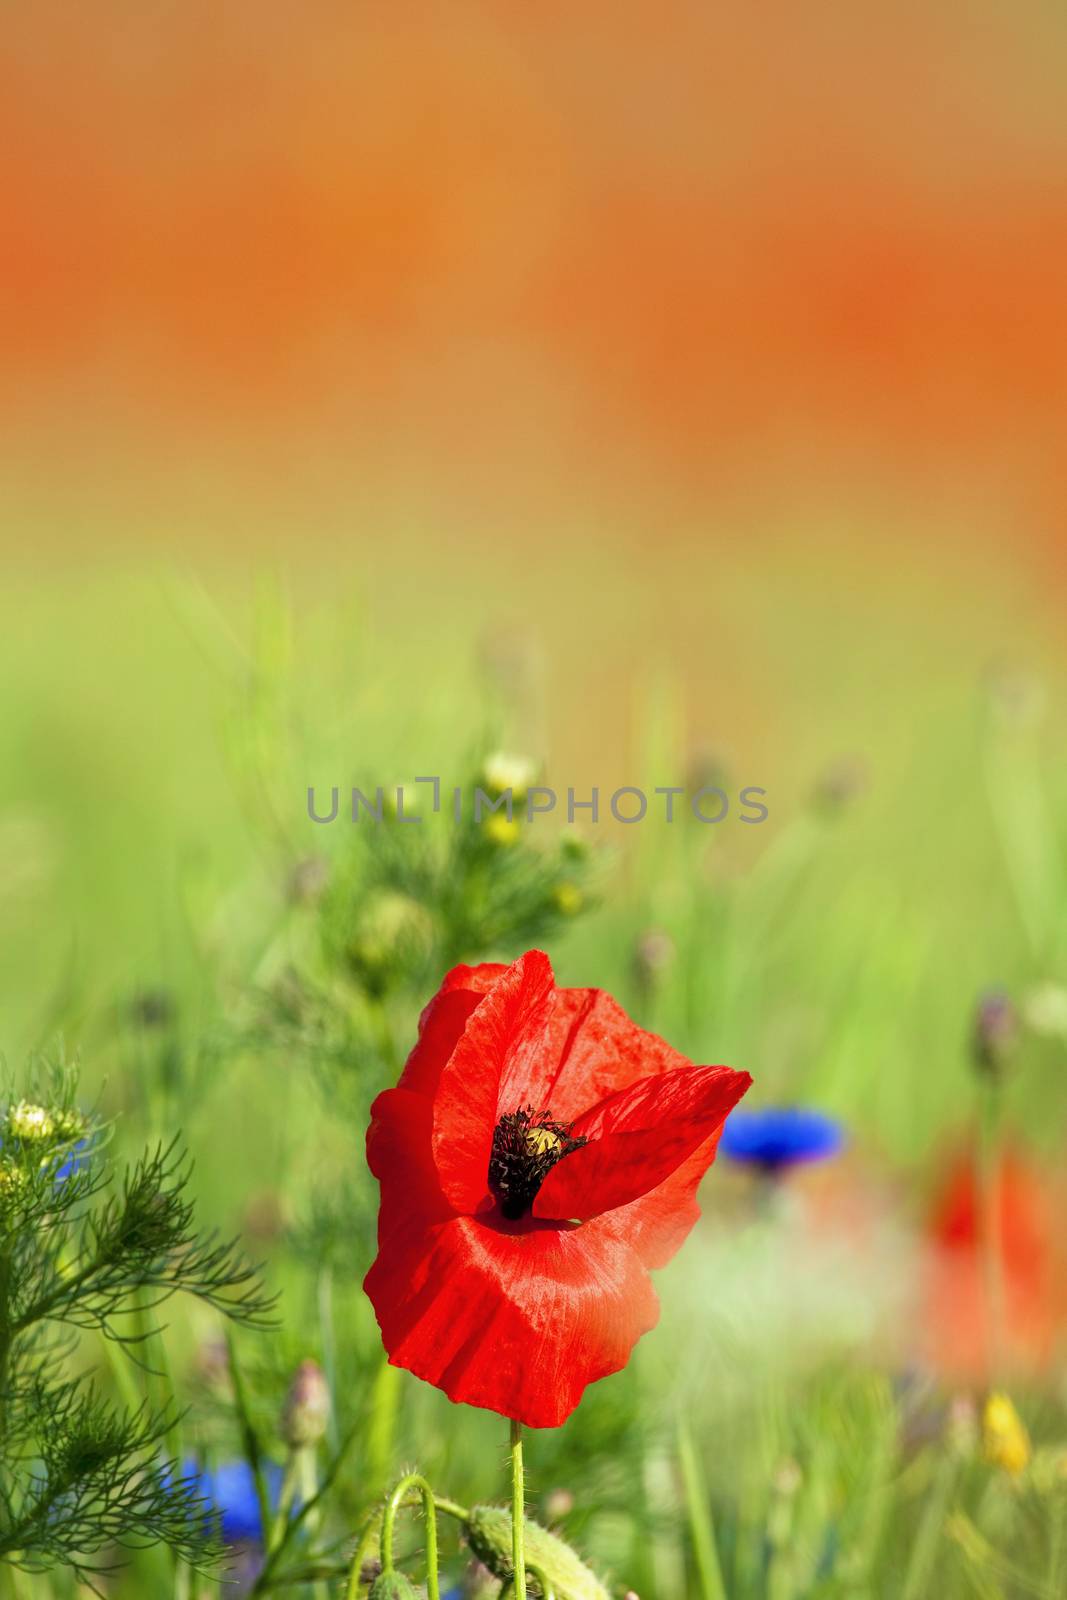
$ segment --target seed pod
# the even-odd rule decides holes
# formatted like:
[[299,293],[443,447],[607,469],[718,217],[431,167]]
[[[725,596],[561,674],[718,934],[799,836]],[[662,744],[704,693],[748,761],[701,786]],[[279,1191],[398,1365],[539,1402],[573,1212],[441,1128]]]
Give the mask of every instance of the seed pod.
[[369,1591],[368,1600],[418,1600],[418,1592],[405,1575],[401,1572],[394,1570],[380,1573],[373,1583]]
[[[558,1600],[608,1600],[608,1592],[595,1575],[566,1543],[528,1518],[525,1523],[525,1548],[527,1564],[543,1571],[553,1588]],[[503,1579],[512,1574],[512,1520],[509,1510],[494,1506],[478,1506],[470,1512],[467,1537],[474,1554],[497,1577]]]

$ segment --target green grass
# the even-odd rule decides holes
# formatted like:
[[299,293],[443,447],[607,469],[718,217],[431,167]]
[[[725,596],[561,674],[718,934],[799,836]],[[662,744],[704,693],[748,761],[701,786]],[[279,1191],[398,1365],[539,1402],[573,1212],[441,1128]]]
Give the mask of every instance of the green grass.
[[[259,584],[253,599],[124,571],[77,592],[27,590],[27,619],[0,647],[22,683],[4,711],[0,789],[0,1029],[10,1069],[33,1049],[78,1055],[86,1093],[113,1119],[120,1153],[181,1128],[196,1160],[195,1188],[202,1218],[241,1231],[283,1299],[278,1333],[237,1338],[249,1429],[280,1462],[279,1416],[290,1372],[308,1355],[324,1363],[336,1398],[331,1445],[353,1436],[320,1530],[340,1550],[406,1465],[464,1504],[505,1497],[506,1426],[387,1368],[360,1282],[372,1255],[376,1196],[361,1154],[368,1105],[410,1046],[418,1012],[450,960],[546,947],[562,983],[600,984],[689,1056],[750,1069],[759,1102],[811,1101],[841,1116],[851,1132],[847,1157],[765,1202],[743,1176],[716,1165],[704,1190],[705,1221],[659,1281],[663,1318],[625,1372],[594,1387],[566,1427],[527,1439],[528,1504],[543,1516],[555,1490],[574,1496],[560,1529],[616,1590],[651,1600],[1010,1600],[1067,1593],[1067,1394],[1058,1375],[1023,1375],[1012,1390],[1038,1447],[1034,1465],[1017,1481],[991,1466],[946,1409],[959,1387],[920,1365],[915,1308],[923,1220],[948,1152],[973,1135],[978,1102],[966,1041],[976,994],[996,982],[1022,996],[1044,980],[1067,981],[1067,770],[1048,720],[997,711],[977,670],[922,675],[939,654],[921,651],[865,726],[841,712],[841,748],[859,748],[870,766],[869,790],[836,810],[811,800],[835,732],[821,727],[788,770],[770,764],[768,824],[587,829],[588,852],[575,858],[550,824],[514,850],[457,849],[451,828],[314,828],[303,811],[306,785],[390,782],[426,770],[469,785],[480,750],[524,737],[512,681],[493,683],[426,629],[396,648],[361,613]],[[88,1340],[77,1355],[118,1395],[167,1390],[187,1406],[182,1447],[219,1460],[240,1450],[242,1426],[213,1356],[221,1332],[209,1316],[176,1307],[152,1375],[114,1365]],[[1006,1125],[1042,1161],[1061,1149],[1067,1109],[1067,1053],[1062,1042],[1027,1036],[1005,1092]],[[689,758],[680,678],[656,660],[635,677],[629,783],[682,782]],[[172,1572],[155,1551],[108,1582],[116,1600],[220,1593],[211,1582]],[[386,891],[410,907],[368,990],[366,950]],[[676,954],[652,984],[635,977],[634,947],[651,927],[669,933]],[[314,852],[328,863],[328,888],[303,902],[289,892],[294,867]],[[70,1595],[66,1580],[7,1576],[9,1594]],[[586,899],[578,916],[554,910],[553,888],[575,881]],[[763,782],[741,749],[732,779]],[[461,1571],[453,1534],[444,1529],[445,1569]],[[551,777],[588,787],[588,770]]]

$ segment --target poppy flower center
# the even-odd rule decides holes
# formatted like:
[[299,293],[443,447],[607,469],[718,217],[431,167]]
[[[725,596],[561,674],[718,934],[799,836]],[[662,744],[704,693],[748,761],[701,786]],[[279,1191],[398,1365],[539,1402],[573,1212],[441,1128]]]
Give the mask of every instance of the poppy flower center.
[[501,1117],[494,1131],[488,1174],[489,1187],[498,1200],[504,1217],[514,1221],[527,1213],[546,1176],[559,1160],[587,1143],[587,1138],[571,1136],[570,1125],[554,1121],[547,1111],[534,1111],[530,1105]]

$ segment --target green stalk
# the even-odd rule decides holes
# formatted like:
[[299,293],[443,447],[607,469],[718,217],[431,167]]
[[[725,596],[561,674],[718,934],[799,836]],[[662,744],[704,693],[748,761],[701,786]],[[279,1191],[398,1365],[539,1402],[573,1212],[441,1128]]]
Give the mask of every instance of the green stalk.
[[265,1531],[266,1555],[270,1556],[278,1549],[284,1536],[298,1487],[301,1467],[301,1450],[290,1450],[286,1460],[277,1508]]
[[935,1566],[949,1508],[956,1483],[959,1466],[957,1458],[949,1450],[944,1449],[926,1498],[924,1510],[913,1542],[900,1600],[924,1600],[932,1591],[930,1580]]
[[[426,1528],[427,1600],[440,1600],[435,1496],[427,1482],[420,1474],[410,1473],[401,1479],[389,1495],[383,1515],[380,1539],[382,1569],[385,1574],[394,1571],[393,1542],[396,1517],[407,1495],[414,1489],[421,1495]],[[358,1568],[354,1568],[356,1581],[358,1587]]]
[[525,1528],[525,1506],[522,1425],[518,1420],[512,1420],[510,1426],[510,1449],[512,1492],[512,1537],[513,1579],[515,1600],[527,1600],[524,1536]]
[[1064,1593],[1064,1585],[1067,1550],[1067,1492],[1059,1487],[1052,1499],[1048,1571],[1047,1594],[1050,1600]]
[[[550,1580],[541,1568],[531,1563],[526,1567],[530,1575],[540,1585],[542,1600],[556,1600],[556,1594]],[[506,1579],[500,1594],[500,1600],[508,1600],[516,1594],[514,1573]]]
[[[307,1505],[314,1499],[318,1489],[315,1452],[313,1447],[304,1447],[299,1453],[297,1480],[297,1488],[302,1504]],[[328,1600],[328,1591],[324,1581],[320,1580],[313,1583],[313,1600]],[[315,1533],[319,1519],[317,1510],[312,1510],[304,1520],[309,1533]]]
[[372,1386],[370,1415],[365,1446],[366,1458],[366,1475],[373,1494],[381,1493],[391,1477],[394,1439],[399,1400],[400,1370],[384,1359]]
[[345,1591],[345,1600],[358,1600],[363,1568],[378,1534],[382,1514],[377,1510],[368,1519],[358,1539],[349,1572],[348,1582]]
[[684,1490],[687,1516],[699,1583],[701,1600],[726,1600],[726,1593],[717,1551],[706,1488],[688,1424],[680,1420],[677,1431],[677,1443]]

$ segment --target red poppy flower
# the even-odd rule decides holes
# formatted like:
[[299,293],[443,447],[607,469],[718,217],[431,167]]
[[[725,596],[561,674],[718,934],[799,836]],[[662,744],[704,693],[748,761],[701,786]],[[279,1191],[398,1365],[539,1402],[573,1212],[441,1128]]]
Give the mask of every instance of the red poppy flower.
[[[1062,1198],[1054,1190],[1049,1179],[1021,1149],[1009,1147],[1002,1152],[998,1182],[1004,1348],[1001,1355],[1012,1372],[1021,1373],[1044,1371],[1061,1351],[1067,1327],[1067,1302],[1061,1241]],[[983,1265],[981,1211],[976,1158],[966,1150],[950,1162],[929,1223],[929,1263],[922,1306],[924,1342],[936,1367],[954,1380],[988,1379],[993,1352],[989,1347],[989,1315]]]
[[368,1161],[381,1186],[379,1254],[365,1281],[391,1362],[444,1390],[451,1399],[493,1410],[535,1427],[557,1426],[574,1410],[586,1385],[623,1367],[637,1340],[659,1317],[648,1269],[663,1266],[679,1248],[699,1215],[696,1188],[714,1156],[724,1118],[750,1085],[750,1076],[723,1066],[694,1066],[658,1037],[640,1030],[602,990],[556,988],[548,957],[533,950],[511,965],[456,966],[421,1016],[419,1037],[397,1086],[377,1096],[368,1137]]

